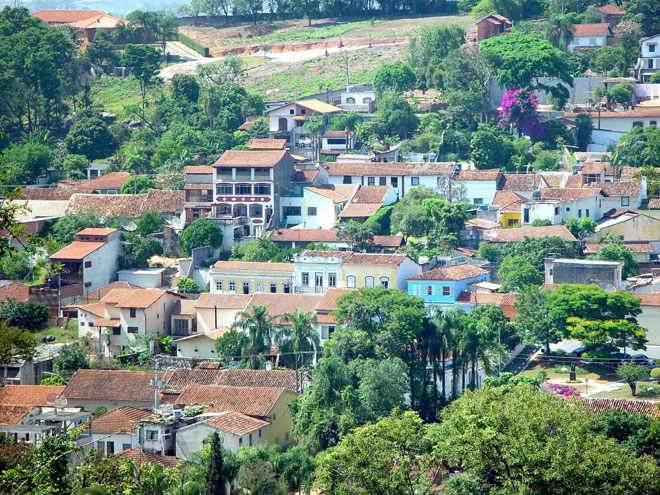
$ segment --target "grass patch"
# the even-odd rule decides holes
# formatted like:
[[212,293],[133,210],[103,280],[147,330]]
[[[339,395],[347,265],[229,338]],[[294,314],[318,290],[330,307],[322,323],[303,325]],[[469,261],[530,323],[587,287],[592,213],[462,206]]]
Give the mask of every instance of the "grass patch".
[[[570,373],[570,365],[560,364],[559,365],[555,365],[554,370],[554,372],[558,375],[569,375]],[[585,375],[589,373],[587,370],[581,367],[576,367],[576,375]]]
[[[614,369],[600,364],[583,364],[576,369],[582,369],[582,373],[578,373],[581,378],[586,378],[591,381],[606,382],[614,382],[619,380],[615,373]],[[560,370],[565,367],[570,370],[570,364],[558,364],[550,362],[533,361],[530,366],[521,374],[531,376],[535,376],[542,370],[546,372],[549,380],[556,379],[562,379],[567,377],[569,373]]]
[[241,59],[244,63],[245,64],[245,68],[251,68],[262,64],[266,62],[267,61],[266,57],[262,56],[248,56],[244,57],[241,57]]
[[41,343],[41,338],[48,335],[54,336],[56,340],[51,343],[68,343],[76,341],[78,337],[78,319],[70,319],[65,328],[55,327],[48,328],[38,331],[40,332],[32,332],[33,336]]
[[109,112],[114,113],[121,117],[132,117],[125,112],[126,107],[130,105],[140,105],[139,83],[132,77],[102,77],[92,82],[90,94],[93,106],[103,109]]
[[633,398],[630,388],[627,383],[621,383],[621,389],[609,392],[603,392],[592,395],[590,393],[589,397],[600,398],[625,399],[660,399],[660,384],[653,382],[638,382],[636,395]]

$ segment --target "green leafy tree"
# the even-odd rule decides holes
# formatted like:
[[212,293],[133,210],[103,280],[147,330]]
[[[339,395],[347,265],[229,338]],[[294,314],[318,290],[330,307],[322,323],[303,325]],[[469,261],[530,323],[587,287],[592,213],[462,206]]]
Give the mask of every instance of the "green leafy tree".
[[178,292],[183,293],[195,293],[199,292],[199,288],[196,282],[192,279],[184,276],[179,279],[177,286]]
[[350,244],[351,251],[358,252],[370,252],[373,248],[373,241],[374,233],[373,228],[369,225],[351,220],[341,224],[337,227],[336,238],[346,241]]
[[230,260],[251,261],[268,261],[281,262],[285,261],[285,252],[269,239],[265,237],[261,237],[253,241],[239,244],[234,244],[231,251]]
[[197,219],[188,226],[183,232],[181,238],[181,248],[185,254],[190,254],[192,249],[207,246],[213,248],[217,248],[221,247],[223,238],[223,233],[221,229],[218,225],[211,221],[203,219]]
[[433,228],[432,220],[421,203],[426,199],[432,199],[439,198],[438,194],[428,188],[418,187],[408,192],[402,199],[393,206],[391,217],[391,229],[393,233],[402,232],[406,235],[421,236],[431,231]]
[[226,492],[226,486],[229,481],[224,465],[224,449],[222,445],[222,439],[218,433],[213,433],[210,437],[210,454],[207,461],[206,472],[206,493],[209,495],[221,494]]
[[635,396],[636,392],[637,382],[649,376],[649,372],[647,368],[641,365],[630,362],[619,365],[616,370],[616,375],[627,383],[631,390],[632,395]]
[[87,353],[85,349],[77,344],[72,344],[70,345],[66,345],[61,348],[60,353],[55,358],[53,362],[53,369],[55,373],[60,374],[67,373],[71,374],[80,369],[85,369],[89,368],[89,363],[87,357]]
[[623,261],[624,263],[622,275],[624,279],[634,276],[637,272],[637,264],[634,253],[631,248],[625,245],[618,236],[609,233],[605,240],[605,245],[599,249],[598,253],[590,258],[605,261]]
[[139,267],[148,267],[148,260],[155,255],[163,255],[163,247],[159,240],[151,236],[143,236],[135,233],[131,233],[126,236],[125,250],[132,263],[132,266]]
[[479,245],[476,255],[477,258],[489,260],[487,261],[491,262],[496,262],[499,257],[499,251],[496,246],[486,241],[482,241]]
[[381,65],[375,73],[373,83],[374,89],[380,96],[387,91],[398,93],[414,89],[416,81],[415,73],[407,63],[402,61],[398,61],[393,63]]
[[159,52],[151,46],[145,45],[127,44],[125,50],[122,63],[127,67],[131,74],[138,82],[140,91],[141,103],[141,117],[144,121],[146,114],[146,108],[148,90],[160,82],[157,76],[159,65]]
[[417,38],[412,39],[409,45],[409,61],[417,76],[418,83],[424,88],[438,87],[438,80],[435,76],[437,72],[436,68],[439,66],[441,61],[447,57],[449,53],[454,51],[465,44],[465,30],[456,24],[451,24],[446,26],[429,27],[421,29]]
[[111,155],[115,150],[117,146],[114,136],[110,131],[107,125],[98,117],[84,117],[77,120],[70,130],[65,139],[68,152],[72,154],[84,155],[90,160],[105,158]]
[[231,324],[231,329],[244,332],[249,337],[249,346],[243,349],[243,355],[247,353],[246,358],[252,369],[260,369],[262,364],[263,357],[263,353],[269,350],[273,339],[275,326],[274,317],[269,314],[266,306],[252,306],[247,310],[236,313],[236,320]]
[[516,311],[515,326],[519,334],[526,343],[537,344],[541,344],[545,346],[546,353],[550,353],[550,344],[561,341],[562,335],[560,327],[550,314],[550,306],[548,302],[548,292],[540,290],[539,286],[533,285],[528,285],[517,289],[515,307]]
[[558,237],[545,236],[540,238],[526,238],[521,241],[506,244],[502,247],[501,254],[502,259],[514,256],[519,256],[524,258],[532,264],[539,272],[542,276],[544,268],[544,260],[551,253],[557,254],[559,257],[568,258],[574,258],[578,255],[574,243],[565,239]]
[[45,386],[62,386],[67,384],[67,383],[64,378],[59,375],[53,375],[45,378],[41,381],[40,385]]
[[43,327],[49,317],[48,309],[44,304],[33,301],[22,302],[9,298],[0,304],[0,321],[4,322],[9,326],[14,326],[25,330],[36,331]]
[[576,116],[575,123],[575,129],[576,143],[580,150],[586,150],[588,145],[591,141],[593,126],[591,116],[587,114],[581,113]]
[[537,227],[548,226],[552,225],[552,222],[550,220],[544,219],[536,219],[532,222],[531,226],[533,227]]
[[580,220],[574,217],[570,217],[570,218],[566,220],[565,227],[578,239],[583,239],[595,233],[595,229],[597,225],[595,221],[588,217],[586,217]]
[[248,136],[253,139],[265,139],[269,137],[270,133],[270,128],[268,122],[265,117],[260,117],[253,122],[247,132]]
[[32,359],[36,354],[37,342],[30,332],[21,330],[20,328],[9,326],[4,321],[0,321],[0,364],[6,365],[17,359]]
[[239,331],[234,331],[225,332],[215,343],[215,347],[218,357],[225,358],[235,358],[239,357],[243,354],[243,350],[249,346],[249,339],[247,335]]
[[137,222],[137,232],[142,235],[146,235],[161,232],[165,223],[162,215],[159,211],[149,210],[150,211],[143,212]]
[[418,120],[411,106],[405,99],[400,96],[392,94],[386,94],[379,100],[375,116],[375,125],[376,131],[381,137],[390,136],[398,136],[403,139],[409,136],[418,126]]
[[503,257],[501,265],[498,271],[498,277],[502,283],[501,290],[506,292],[511,291],[517,288],[523,288],[532,285],[539,285],[543,283],[543,278],[540,273],[526,257],[520,256]]
[[639,179],[644,176],[647,180],[647,192],[649,196],[653,197],[657,197],[660,193],[660,171],[654,167],[646,165],[635,172],[634,177],[635,179]]
[[513,31],[512,33],[486,39],[481,42],[479,50],[501,85],[508,88],[516,87],[548,90],[556,99],[565,101],[568,97],[568,91],[564,85],[548,86],[538,83],[538,78],[543,77],[557,78],[568,85],[572,84],[572,78],[565,53],[554,47],[547,41],[536,35],[523,33]]
[[507,167],[511,159],[515,153],[515,149],[512,142],[504,133],[493,126],[485,124],[479,124],[478,130],[474,133],[470,142],[470,156],[477,169],[487,169]]
[[121,187],[120,194],[139,194],[144,193],[156,188],[155,182],[151,178],[141,175],[140,176],[132,177],[128,178]]
[[285,486],[282,481],[278,480],[276,475],[270,462],[263,459],[256,458],[254,459],[249,459],[240,467],[236,481],[238,486],[252,495],[286,495],[287,491]]
[[116,66],[119,62],[120,57],[118,52],[110,41],[95,39],[86,46],[85,54],[89,61],[95,64],[103,66],[103,65],[112,67]]
[[30,268],[29,263],[30,263],[29,254],[24,250],[13,250],[13,249],[0,259],[0,270],[4,276],[4,278],[16,281],[22,281],[29,272]]
[[276,340],[280,348],[284,347],[288,343],[294,355],[294,368],[297,369],[305,363],[304,356],[300,353],[311,350],[314,351],[313,362],[316,363],[316,352],[320,349],[321,345],[318,333],[313,326],[315,322],[315,318],[311,312],[304,312],[297,308],[293,312],[282,315],[281,319],[284,324],[277,334]]
[[633,88],[631,84],[625,83],[618,83],[613,86],[607,93],[608,99],[614,102],[618,103],[627,107],[631,104],[632,100],[633,92]]
[[41,144],[25,143],[23,144],[15,144],[4,150],[0,158],[0,168],[4,169],[2,183],[9,185],[33,184],[37,178],[44,174],[48,168],[52,165],[54,159],[54,155],[48,146]]
[[480,18],[486,15],[494,13],[502,15],[515,22],[531,18],[542,14],[548,6],[547,0],[480,0],[473,8],[471,14],[475,17]]
[[189,74],[177,74],[172,77],[171,84],[172,99],[192,103],[196,103],[199,98],[200,88],[199,84],[194,76]]
[[78,154],[67,154],[61,162],[61,167],[67,172],[67,178],[77,180],[86,179],[86,174],[82,171],[89,166],[89,161],[86,156]]
[[626,0],[623,5],[624,9],[640,23],[643,31],[646,36],[652,36],[660,32],[660,6],[655,2],[648,2],[644,0]]
[[347,150],[351,150],[351,141],[350,137],[356,132],[358,126],[362,120],[360,115],[357,112],[351,111],[349,112],[343,112],[332,119],[331,124],[331,128],[337,130],[343,130],[346,136]]
[[67,244],[74,241],[76,233],[86,228],[101,227],[100,211],[89,210],[83,214],[70,214],[58,219],[52,226],[49,232],[57,243]]

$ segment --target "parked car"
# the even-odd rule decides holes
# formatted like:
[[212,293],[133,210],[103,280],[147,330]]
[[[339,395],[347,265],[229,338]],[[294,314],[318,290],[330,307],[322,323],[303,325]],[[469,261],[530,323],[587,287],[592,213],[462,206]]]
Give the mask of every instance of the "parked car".
[[617,366],[623,363],[631,360],[631,354],[625,353],[619,351],[609,352],[609,360],[606,364],[613,366]]
[[56,339],[55,337],[51,335],[46,335],[48,336],[44,336],[41,340],[43,343],[47,343],[55,341]]
[[648,358],[648,356],[644,354],[640,353],[636,354],[631,355],[630,360],[637,364],[639,364],[645,366],[649,366],[653,365],[654,361]]

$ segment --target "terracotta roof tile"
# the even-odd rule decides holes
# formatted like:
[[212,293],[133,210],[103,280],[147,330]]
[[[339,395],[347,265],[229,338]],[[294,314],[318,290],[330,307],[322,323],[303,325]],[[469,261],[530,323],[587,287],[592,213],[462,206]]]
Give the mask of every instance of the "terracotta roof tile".
[[241,310],[245,308],[250,299],[250,295],[234,294],[216,294],[202,293],[194,306],[197,308],[213,308],[215,307],[225,309],[237,309]]
[[566,174],[563,173],[561,174],[543,173],[539,175],[541,175],[549,187],[562,187]]
[[121,327],[121,322],[119,319],[105,318],[101,318],[94,322],[94,326],[106,328],[117,328]]
[[396,248],[400,247],[403,243],[403,236],[399,235],[374,235],[373,240],[374,246],[379,247],[385,247]]
[[50,256],[50,260],[81,260],[93,252],[107,244],[106,242],[75,241]]
[[17,424],[27,415],[35,408],[27,406],[4,405],[0,404],[0,425],[13,425]]
[[[649,242],[640,243],[628,243],[624,242],[624,245],[630,248],[633,252],[638,253],[652,253],[653,250]],[[606,245],[605,243],[600,244],[592,243],[586,243],[584,249],[584,254],[594,254],[598,252],[600,248]]]
[[600,399],[589,399],[581,398],[577,400],[596,413],[601,414],[605,412],[614,410],[619,411],[624,411],[632,413],[641,414],[655,419],[660,418],[660,403],[652,401],[638,400],[598,398]]
[[181,190],[152,190],[147,193],[143,206],[143,212],[149,211],[151,210],[163,213],[174,213],[183,210],[185,203],[185,193]]
[[307,100],[299,100],[295,102],[297,105],[321,114],[341,112],[342,110],[335,106],[321,101],[316,99],[311,99]]
[[292,176],[292,181],[297,182],[307,182],[312,183],[316,177],[319,173],[319,169],[314,169],[312,170],[306,169],[302,170],[296,170]]
[[[60,396],[67,399],[98,400],[136,402],[152,402],[154,394],[151,382],[155,376],[153,372],[139,371],[117,370],[82,369],[77,371]],[[166,382],[170,375],[160,373],[158,377]]]
[[293,392],[297,391],[296,380],[296,373],[292,370],[261,370],[239,369],[176,369],[166,383],[165,392],[170,394],[183,392],[188,387],[194,385],[213,385],[235,387],[253,387],[282,388]]
[[541,200],[571,201],[582,199],[599,194],[600,192],[600,188],[591,188],[569,189],[542,188],[540,191]]
[[246,121],[238,127],[238,130],[242,130],[246,131],[249,130],[252,125],[256,120],[260,118],[260,116],[251,116],[247,117]]
[[502,190],[519,191],[530,192],[536,190],[542,186],[543,177],[538,174],[503,174],[504,178],[502,185]]
[[599,23],[595,24],[575,24],[570,27],[574,37],[584,37],[607,36],[610,30],[608,23]]
[[484,229],[494,229],[499,227],[499,223],[492,221],[476,218],[475,219],[471,219],[465,222],[465,225],[469,227],[474,227]]
[[104,303],[99,302],[92,303],[85,305],[79,306],[79,309],[93,314],[97,316],[104,317],[106,316],[105,307]]
[[108,190],[121,189],[122,185],[133,176],[128,172],[112,172],[82,183],[77,186],[77,189],[83,190]]
[[337,310],[336,301],[343,295],[353,291],[350,289],[329,289],[324,293],[322,298],[316,307],[316,311],[331,312]]
[[457,247],[453,250],[461,254],[466,256],[473,257],[478,252],[477,250],[465,247]]
[[626,14],[626,11],[622,9],[616,5],[612,4],[607,4],[605,5],[597,8],[598,12],[608,15],[621,15],[621,16]]
[[359,186],[357,185],[345,185],[322,185],[305,187],[305,190],[315,193],[330,199],[335,203],[344,203],[350,199],[355,193]]
[[85,236],[104,236],[108,235],[117,231],[119,229],[113,228],[86,228],[76,233],[76,236],[82,235]]
[[222,431],[228,432],[235,435],[240,436],[256,431],[269,425],[269,422],[254,418],[238,412],[231,411],[219,416],[206,420],[205,423],[212,427]]
[[295,267],[293,263],[283,262],[256,262],[234,261],[218,261],[212,267],[217,270],[242,271],[248,271],[252,272],[259,271],[279,272],[286,273],[292,273]]
[[101,14],[90,18],[70,23],[69,24],[72,28],[83,29],[109,29],[116,28],[120,24],[128,24],[129,21],[106,14]]
[[600,188],[605,196],[640,196],[642,192],[641,182],[637,181],[618,181],[616,182],[612,182],[594,183],[590,184],[590,187]]
[[[600,112],[600,118],[620,118],[643,117],[660,117],[660,107],[638,107],[633,109],[619,112],[610,111],[610,112]],[[577,117],[578,113],[564,113],[565,118],[573,119]],[[596,112],[595,114],[591,114],[592,118],[597,118]]]
[[496,181],[500,178],[501,173],[499,169],[493,169],[489,170],[480,170],[472,171],[474,170],[458,171],[454,178],[458,181]]
[[176,403],[190,406],[212,404],[207,411],[226,412],[233,411],[252,416],[264,417],[268,415],[281,395],[286,390],[282,388],[250,387],[233,387],[210,385],[194,385],[187,388],[177,399]]
[[204,175],[213,174],[213,167],[211,166],[200,165],[196,166],[186,166],[184,169],[184,173],[187,174],[202,174]]
[[317,324],[336,324],[337,322],[335,318],[332,314],[318,314],[315,316]]
[[131,459],[134,461],[136,468],[139,468],[142,464],[147,463],[154,465],[159,464],[165,467],[175,467],[180,461],[174,456],[164,456],[137,448],[124,450],[117,455],[118,458]]
[[325,258],[336,257],[340,258],[345,262],[353,253],[349,251],[329,250],[307,250],[302,253],[302,256],[315,257],[320,257]]
[[362,253],[353,253],[349,258],[344,261],[344,264],[349,265],[392,265],[397,266],[403,262],[408,256],[404,254],[384,254]]
[[337,130],[328,130],[323,134],[323,138],[341,138],[345,139],[346,137],[346,133],[345,131]]
[[498,243],[522,241],[527,237],[531,238],[552,237],[559,237],[571,241],[577,240],[564,225],[551,225],[553,226],[533,227],[523,227],[508,229],[494,229],[484,233],[484,240]]
[[92,433],[117,433],[121,432],[132,433],[136,433],[137,422],[153,417],[153,413],[148,411],[134,408],[135,407],[126,406],[114,410],[98,417],[92,421]]
[[369,204],[367,203],[354,203],[352,202],[347,205],[343,209],[338,216],[340,218],[367,218],[373,215],[382,207],[382,203]]
[[605,171],[606,163],[601,161],[587,161],[589,162],[584,162],[580,169],[581,173],[584,175],[597,175],[601,174],[601,172]]
[[296,308],[304,313],[309,312],[313,312],[321,300],[323,296],[319,294],[297,294],[275,293],[257,293],[252,296],[247,311],[251,311],[251,307],[262,306],[266,306],[268,313],[275,317],[274,322],[278,324],[284,323],[280,317],[281,315],[293,313]]
[[287,139],[250,139],[245,146],[253,150],[281,150],[286,149]]
[[226,150],[223,154],[213,165],[215,167],[264,167],[271,168],[278,164],[281,160],[285,158],[288,154],[286,150],[259,151],[233,150]]
[[0,392],[0,405],[24,406],[28,407],[47,406],[52,406],[56,399],[64,390],[64,386],[21,385],[20,385],[6,385]]
[[640,292],[638,293],[634,293],[634,295],[641,298],[640,306],[660,306],[660,292]]
[[426,162],[422,163],[414,162],[382,163],[384,162],[354,163],[333,162],[324,164],[328,170],[329,176],[423,176],[434,176],[436,175],[449,176],[454,173],[455,164],[442,162]]
[[114,305],[119,308],[128,308],[145,309],[150,307],[164,295],[169,291],[158,289],[148,289],[140,288],[138,289],[114,289],[104,296],[101,300],[102,303]]
[[101,217],[120,216],[122,215],[133,218],[137,218],[141,216],[146,195],[142,194],[135,195],[125,194],[77,194],[72,195],[67,209],[67,213],[82,214],[93,212],[97,212]]
[[482,276],[488,274],[488,271],[474,265],[466,263],[462,264],[440,267],[436,268],[408,278],[407,280],[412,280],[423,281],[427,280],[450,281],[455,281]]
[[576,188],[581,188],[583,184],[584,179],[582,175],[578,175],[576,174],[568,177],[564,187],[569,189]]
[[390,186],[360,186],[358,190],[351,200],[351,203],[359,203],[376,204],[374,203],[382,204],[384,201],[390,189]]
[[648,201],[647,208],[650,209],[660,209],[660,198],[649,198]]
[[46,9],[31,14],[31,16],[36,17],[48,23],[69,23],[88,19],[105,14],[103,12],[96,10],[50,10]]
[[516,299],[516,293],[497,293],[499,292],[489,293],[485,292],[481,293],[464,291],[457,297],[457,302],[468,302],[478,304],[483,304],[505,306],[514,306]]
[[528,202],[526,198],[512,191],[496,191],[496,192],[491,204],[500,207],[500,211],[505,212],[512,212],[510,211],[521,212],[521,204]]
[[277,242],[338,242],[336,235],[336,229],[276,229],[271,232],[269,237],[272,241]]
[[28,302],[30,294],[30,287],[22,284],[15,283],[11,283],[6,285],[0,286],[0,302],[3,302],[10,298],[17,301],[22,302]]
[[25,200],[47,200],[58,201],[70,199],[72,195],[78,192],[74,189],[56,188],[24,188],[20,190]]

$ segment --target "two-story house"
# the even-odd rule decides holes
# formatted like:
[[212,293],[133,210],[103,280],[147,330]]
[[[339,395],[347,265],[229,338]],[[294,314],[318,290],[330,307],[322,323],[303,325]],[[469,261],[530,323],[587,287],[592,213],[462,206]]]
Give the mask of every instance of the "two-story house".
[[488,282],[490,278],[490,272],[472,264],[465,263],[440,267],[419,274],[408,278],[408,294],[423,298],[426,303],[453,305],[461,293],[468,289],[469,284],[477,282]]
[[572,39],[568,44],[568,51],[572,53],[576,51],[580,51],[599,48],[607,46],[608,39],[613,35],[609,23],[598,23],[596,24],[575,24],[571,26]]
[[462,188],[464,192],[462,200],[467,203],[477,205],[486,205],[491,204],[502,180],[502,175],[499,169],[494,169],[490,170],[463,170],[457,171],[454,177],[453,184],[457,187]]
[[491,14],[480,19],[477,23],[477,42],[479,42],[492,37],[501,35],[509,32],[512,26],[512,22],[508,18],[495,14]]
[[648,83],[652,75],[660,69],[660,34],[654,35],[640,39],[640,56],[637,61],[634,71],[635,76],[640,83]]
[[201,218],[206,218],[211,212],[213,200],[213,176],[214,170],[212,166],[188,166],[184,169],[186,181],[184,188],[185,194],[185,221],[186,225],[191,223],[195,220]]
[[337,155],[346,153],[350,150],[355,148],[356,142],[355,133],[351,132],[348,133],[342,130],[328,130],[322,135],[321,152],[321,157],[327,157],[331,160],[334,160]]
[[291,148],[296,148],[299,153],[301,149],[310,149],[312,144],[310,137],[311,133],[304,126],[305,121],[312,117],[323,115],[330,115],[342,112],[342,109],[330,104],[314,99],[301,100],[273,108],[266,112],[266,117],[269,121],[269,125],[271,138],[278,139],[285,139],[287,144]]
[[212,205],[211,218],[224,227],[224,247],[229,248],[235,240],[247,237],[252,238],[258,237],[272,225],[278,225],[280,218],[280,196],[290,189],[292,176],[294,172],[294,160],[286,150],[260,151],[227,150],[213,165],[214,171],[214,201]]
[[292,286],[294,267],[293,263],[259,262],[227,261],[218,261],[212,266],[210,276],[211,280],[210,285],[212,294],[239,294],[246,295],[265,292],[270,293],[292,293]]
[[62,272],[61,276],[62,282],[69,284],[81,284],[81,295],[98,289],[110,283],[115,279],[121,252],[121,231],[113,228],[87,228],[77,233],[74,242],[50,256],[51,262],[62,264]]
[[359,186],[359,188],[339,215],[340,220],[348,222],[352,220],[362,223],[377,212],[381,207],[390,205],[397,201],[397,197],[395,191],[391,186]]
[[444,196],[448,195],[449,185],[456,168],[456,163],[430,162],[400,162],[396,163],[370,162],[360,163],[340,162],[326,163],[329,184],[355,184],[371,186],[391,186],[399,199],[413,188],[423,186],[438,192]]
[[596,220],[602,218],[602,207],[603,195],[600,188],[584,188],[564,189],[546,188],[533,192],[531,200],[522,205],[522,225],[528,225],[537,220],[549,220],[553,226],[565,223],[567,219],[573,217],[578,219],[589,218]]
[[95,341],[99,351],[105,355],[114,356],[119,354],[135,342],[135,337],[151,333],[162,335],[171,335],[171,316],[176,304],[183,296],[168,290],[154,289],[113,289],[98,302],[78,307],[78,328],[79,338],[86,336]]

